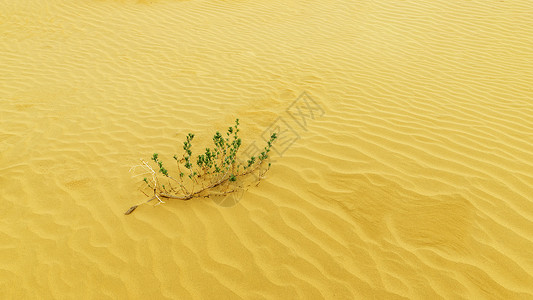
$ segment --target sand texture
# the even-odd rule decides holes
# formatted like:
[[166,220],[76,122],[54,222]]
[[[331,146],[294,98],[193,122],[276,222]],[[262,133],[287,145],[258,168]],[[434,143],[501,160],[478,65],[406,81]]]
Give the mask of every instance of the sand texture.
[[[501,1],[357,1],[85,0],[0,0],[0,299],[529,299],[533,298],[533,6],[531,0]],[[246,192],[237,204],[219,203],[211,199],[172,201],[156,207],[141,206],[131,216],[122,215],[131,206],[145,199],[128,169],[154,152],[167,159],[177,152],[186,133],[195,132],[199,150],[209,143],[213,133],[230,125],[237,116],[241,121],[241,136],[247,145],[262,141],[263,131],[273,124],[285,125],[293,138],[280,144],[267,180]],[[316,106],[309,111],[291,104],[305,91]],[[296,107],[303,114],[290,117]]]

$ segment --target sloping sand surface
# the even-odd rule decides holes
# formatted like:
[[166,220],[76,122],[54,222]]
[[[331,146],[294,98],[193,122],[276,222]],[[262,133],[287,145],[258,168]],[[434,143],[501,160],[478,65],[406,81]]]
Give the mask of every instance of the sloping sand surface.
[[[533,6],[532,1],[240,1],[0,0],[0,298],[5,299],[241,299],[404,299],[533,299]],[[251,146],[271,124],[286,124],[293,139],[279,147],[266,181],[247,191],[235,206],[206,199],[139,207],[131,216],[123,216],[125,209],[145,199],[128,169],[156,151],[167,159],[177,152],[186,133],[195,132],[198,150],[208,144],[214,131],[228,127],[236,117],[241,119],[242,138]],[[288,114],[302,103],[290,106],[304,90],[317,107],[293,118]]]

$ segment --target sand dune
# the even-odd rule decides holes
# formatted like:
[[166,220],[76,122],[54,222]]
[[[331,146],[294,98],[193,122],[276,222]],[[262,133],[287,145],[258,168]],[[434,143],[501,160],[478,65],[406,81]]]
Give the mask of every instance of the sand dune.
[[[533,299],[533,201],[533,71],[533,7],[529,1],[436,1],[428,2],[366,1],[111,1],[4,1],[0,1],[0,296],[4,299],[40,298],[137,299],[229,298],[334,299]],[[261,141],[261,133],[277,120],[286,122],[296,140],[290,147],[279,146],[266,182],[247,191],[236,205],[204,199],[141,208],[126,218],[122,212],[144,199],[127,170],[139,160],[157,152],[168,158],[177,151],[185,133],[195,132],[198,149],[207,144],[212,133],[231,124],[239,116],[244,142]],[[313,118],[292,118],[286,111],[304,90],[320,106]]]

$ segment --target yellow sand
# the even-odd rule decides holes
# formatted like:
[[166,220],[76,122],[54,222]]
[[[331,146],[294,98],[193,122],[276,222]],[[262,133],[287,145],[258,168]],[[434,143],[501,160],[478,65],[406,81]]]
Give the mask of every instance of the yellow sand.
[[[532,299],[533,290],[533,5],[530,0],[504,1],[349,1],[87,0],[1,0],[0,7],[0,298],[107,299],[202,299],[317,299],[407,299]],[[178,151],[185,133],[196,132],[198,149],[206,145],[214,131],[230,125],[236,116],[241,119],[242,137],[248,143],[261,140],[261,132],[281,116],[301,137],[275,163],[266,181],[246,193],[237,205],[225,208],[208,199],[141,207],[128,217],[122,212],[145,199],[127,170],[156,151],[167,158]],[[285,111],[304,90],[324,109],[324,114],[308,120],[304,130]]]

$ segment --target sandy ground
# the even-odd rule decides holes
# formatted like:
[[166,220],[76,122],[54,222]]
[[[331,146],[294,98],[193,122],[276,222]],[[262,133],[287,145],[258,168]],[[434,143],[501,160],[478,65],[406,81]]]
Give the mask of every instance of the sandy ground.
[[[208,299],[318,298],[339,299],[533,299],[533,16],[532,1],[223,1],[1,0],[0,5],[0,289],[1,299],[125,299],[201,298]],[[126,209],[144,199],[128,169],[156,151],[166,158],[177,152],[186,133],[195,132],[199,149],[208,143],[214,131],[230,126],[236,117],[241,119],[242,136],[248,146],[261,141],[263,131],[273,125],[287,130],[286,140],[279,144],[269,176],[262,184],[247,191],[236,205],[222,205],[208,198],[141,207],[130,216],[122,215]],[[305,91],[308,98],[297,98]]]

